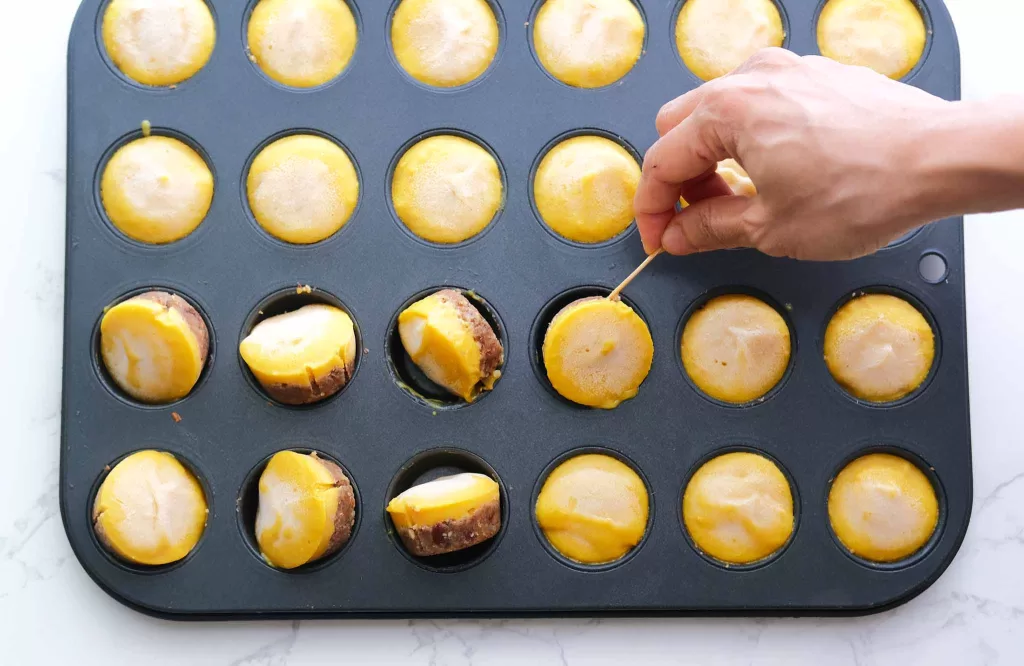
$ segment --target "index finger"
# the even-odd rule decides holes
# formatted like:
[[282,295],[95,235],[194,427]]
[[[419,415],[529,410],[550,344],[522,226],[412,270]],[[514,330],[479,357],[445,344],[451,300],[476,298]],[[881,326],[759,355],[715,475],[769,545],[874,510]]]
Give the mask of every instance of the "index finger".
[[[691,114],[655,143],[646,153],[640,180],[634,199],[634,209],[637,225],[646,249],[650,251],[660,247],[661,235],[675,212],[675,208],[685,184],[689,181],[713,175],[718,161],[727,157],[722,146],[710,146],[702,138],[702,127],[707,121],[700,116]],[[693,189],[704,198],[713,195],[717,189],[726,189],[720,194],[729,194],[728,187],[717,179],[711,179],[708,184],[711,189],[699,187]]]

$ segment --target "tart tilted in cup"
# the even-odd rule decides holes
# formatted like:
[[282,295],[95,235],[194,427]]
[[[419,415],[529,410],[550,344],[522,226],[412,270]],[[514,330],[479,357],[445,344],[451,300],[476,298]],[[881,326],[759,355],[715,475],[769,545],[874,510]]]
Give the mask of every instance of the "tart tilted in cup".
[[149,404],[166,404],[186,397],[198,381],[209,354],[209,331],[200,313],[180,296],[162,291],[150,291],[128,299],[107,309],[100,323],[100,349],[102,361],[112,381],[132,398]]
[[504,350],[492,327],[466,296],[454,289],[442,289],[412,304],[398,316],[398,329],[403,348],[415,365],[432,381],[467,402],[473,402],[483,392],[491,390],[501,375],[500,367],[504,361]]
[[282,403],[290,405],[303,405],[317,402],[337,393],[349,382],[355,370],[357,350],[357,338],[353,321],[344,310],[327,304],[315,303],[260,321],[240,343],[239,352],[246,365],[269,396]]
[[483,474],[467,472],[443,477],[409,488],[391,500],[387,506],[387,511],[403,544],[412,555],[419,557],[438,555],[465,549],[493,538],[501,529],[500,487],[493,479]]
[[354,491],[350,481],[338,465],[313,453],[307,454],[290,451],[280,451],[271,458],[259,479],[259,501],[255,525],[256,539],[263,558],[272,566],[283,569],[291,569],[320,560],[340,550],[350,540],[355,520],[356,503]]

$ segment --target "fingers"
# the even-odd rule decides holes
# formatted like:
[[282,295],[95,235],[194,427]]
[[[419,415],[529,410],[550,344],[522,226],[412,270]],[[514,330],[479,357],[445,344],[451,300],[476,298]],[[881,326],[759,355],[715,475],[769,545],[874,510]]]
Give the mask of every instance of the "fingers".
[[650,254],[661,248],[661,239],[668,225],[677,212],[673,209],[661,213],[651,214],[637,214],[636,219],[637,227],[640,233],[644,249],[647,254]]
[[709,148],[703,141],[701,124],[707,121],[698,116],[690,115],[651,147],[645,157],[641,177],[634,200],[634,211],[645,249],[652,251],[660,247],[661,233],[674,213],[678,199],[688,181],[704,177],[707,183],[696,182],[691,195],[695,200],[703,196],[715,196],[728,193],[728,187],[713,173],[719,159],[727,157],[722,148]]
[[715,171],[709,171],[695,179],[684,182],[680,186],[680,194],[687,204],[693,204],[708,198],[722,196],[727,196],[734,193],[724,178]]
[[668,102],[662,106],[657,115],[655,123],[659,136],[663,136],[690,115],[697,106],[704,94],[707,83]]
[[751,237],[751,227],[746,221],[746,216],[754,200],[743,196],[732,195],[708,198],[688,206],[670,220],[661,239],[661,246],[671,254],[682,255],[705,251],[741,247],[751,247],[755,245],[755,239]]

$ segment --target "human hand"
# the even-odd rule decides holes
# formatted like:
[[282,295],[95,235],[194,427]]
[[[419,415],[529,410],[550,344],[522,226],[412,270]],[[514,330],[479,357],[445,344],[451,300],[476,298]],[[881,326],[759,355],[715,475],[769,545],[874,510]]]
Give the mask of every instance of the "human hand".
[[[636,220],[647,252],[663,247],[668,253],[681,254],[735,247],[753,247],[769,255],[818,260],[848,259],[872,253],[910,230],[944,215],[937,202],[927,195],[936,186],[925,163],[930,150],[927,130],[942,120],[953,104],[864,68],[847,66],[816,56],[801,57],[783,49],[762,49],[733,73],[710,82],[667,103],[657,115],[657,129],[661,137],[647,152],[635,201]],[[758,191],[754,197],[737,196],[714,170],[718,161],[732,157],[745,168]],[[681,195],[690,205],[679,212],[675,207]]]

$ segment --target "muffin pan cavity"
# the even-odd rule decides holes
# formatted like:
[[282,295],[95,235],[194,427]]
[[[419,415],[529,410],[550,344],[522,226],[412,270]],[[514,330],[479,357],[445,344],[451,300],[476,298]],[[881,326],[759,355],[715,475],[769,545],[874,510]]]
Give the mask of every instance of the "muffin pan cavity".
[[[269,395],[240,356],[238,358],[242,373],[249,384],[259,395],[270,403],[290,409],[312,409],[323,406],[337,399],[356,381],[364,351],[358,320],[344,303],[337,297],[330,293],[314,287],[300,284],[296,286],[280,289],[268,295],[253,308],[245,319],[238,339],[239,343],[246,338],[259,323],[271,317],[295,311],[307,305],[322,304],[338,308],[347,314],[351,320],[354,328],[356,353],[353,367],[348,380],[340,390],[318,401],[303,405],[285,404]],[[238,354],[237,345],[234,351]]]
[[338,466],[349,480],[355,499],[355,515],[349,538],[339,550],[322,558],[292,569],[277,568],[268,563],[261,551],[256,535],[256,523],[259,506],[259,485],[260,479],[274,453],[266,457],[247,473],[239,489],[235,505],[235,513],[239,532],[249,552],[262,564],[278,572],[289,574],[302,574],[319,572],[329,567],[343,557],[357,537],[365,508],[362,503],[359,487],[349,471],[340,460],[318,448],[300,447],[282,447],[281,451],[291,451],[305,455],[315,453],[317,457]]
[[435,448],[423,451],[404,463],[393,478],[387,488],[384,505],[410,488],[448,476],[466,473],[483,474],[498,483],[501,527],[494,537],[470,547],[453,552],[428,556],[417,556],[410,553],[402,542],[391,519],[384,509],[384,524],[388,537],[405,558],[421,568],[434,573],[456,573],[465,571],[481,564],[499,547],[508,528],[509,516],[509,500],[507,488],[495,469],[480,457],[468,451],[454,448]]
[[[122,74],[106,54],[101,33],[105,0],[84,0],[69,39],[67,226],[60,503],[68,540],[85,570],[112,596],[137,610],[168,618],[531,616],[727,614],[829,615],[872,612],[902,603],[928,587],[952,561],[966,532],[972,500],[962,219],[940,220],[861,260],[831,263],[789,261],[743,249],[658,259],[626,288],[620,304],[591,301],[556,321],[549,348],[556,386],[590,408],[561,397],[548,378],[542,347],[552,321],[564,307],[586,297],[603,298],[645,258],[627,195],[647,149],[659,138],[653,120],[663,103],[700,85],[679,56],[674,29],[683,0],[632,0],[644,22],[643,53],[615,82],[591,89],[555,82],[539,61],[532,36],[542,0],[484,0],[499,26],[495,56],[472,80],[448,88],[411,77],[396,60],[391,33],[398,1],[303,0],[348,5],[356,25],[357,45],[338,76],[306,88],[275,81],[249,59],[248,29],[256,1],[208,0],[218,33],[211,57],[193,76],[174,86],[143,86]],[[178,563],[153,568],[126,564],[108,552],[92,530],[91,507],[105,467],[142,448],[169,451],[196,473],[211,510],[197,546]],[[787,542],[762,560],[729,566],[698,551],[683,527],[683,489],[700,464],[739,446],[774,460],[793,492],[795,530]],[[925,546],[905,560],[883,566],[853,557],[832,535],[826,506],[832,480],[845,463],[874,448],[894,446],[924,471],[940,494],[939,527]],[[921,386],[900,400],[878,404],[852,398],[832,377],[824,356],[826,326],[840,306],[865,291],[900,295],[925,317],[935,334],[935,358]],[[214,192],[205,219],[188,235],[163,245],[133,241],[110,222],[101,199],[102,172],[117,149],[142,136],[143,125],[153,135],[177,138],[200,155],[214,177]],[[195,353],[176,356],[197,380],[185,398],[163,405],[144,404],[117,388],[101,359],[100,324],[105,308],[153,289],[179,295],[198,311],[210,335],[208,358],[200,370]],[[780,380],[759,398],[740,404],[724,403],[698,390],[684,369],[680,338],[693,313],[715,296],[746,293],[766,303],[784,319],[792,350]],[[246,183],[261,149],[297,133],[313,135],[341,147],[357,173],[358,197],[343,197],[347,220],[330,236],[334,197],[320,197],[318,232],[286,242],[263,230],[250,209]],[[557,465],[587,452],[611,456],[638,474],[648,496],[648,517],[632,510],[610,549],[562,547],[595,565],[571,561],[547,542],[535,516],[537,496]],[[337,463],[354,487],[355,523],[339,553],[315,559],[340,543],[325,522],[336,497],[314,483],[342,482],[304,458],[280,457],[271,471],[311,491],[317,512],[302,533],[315,535],[294,550],[264,523],[261,537],[283,570],[261,558],[255,532],[259,478],[276,452],[312,450]],[[405,163],[406,177],[456,155],[443,180],[468,200],[458,233],[444,234],[453,197],[428,187],[432,214],[414,222],[419,237],[398,219],[392,189],[398,162],[419,142],[444,134],[468,140],[494,158],[502,189],[496,197],[493,165],[459,141]],[[919,0],[928,32],[923,58],[904,80],[944,99],[959,99],[959,57],[952,23],[940,0]],[[789,50],[817,55],[816,20],[825,0],[776,0]],[[535,184],[542,161],[564,141],[594,137],[612,151],[584,150],[579,171],[567,157],[540,197],[572,240],[542,221]],[[195,351],[153,324],[162,313],[127,307],[120,330]],[[293,186],[276,190],[302,202],[339,185],[334,180],[276,175]],[[610,509],[598,500],[592,513],[566,512],[586,541],[602,537],[587,521]],[[267,319],[315,305],[302,316],[279,319],[246,343],[245,356],[273,394],[298,406],[275,400],[242,357],[241,344]],[[610,496],[636,500],[638,483],[611,471]],[[287,142],[295,151],[263,160],[255,179],[313,144]],[[416,485],[460,473],[480,473],[409,493],[388,512],[389,502]],[[449,388],[434,384],[404,349],[399,316],[414,304],[402,330],[418,362]],[[275,231],[310,225],[301,214],[276,217]],[[560,505],[552,500],[544,519],[550,533]],[[551,498],[571,498],[575,481]],[[403,210],[425,211],[407,196]]]
[[[475,291],[458,287],[435,287],[421,291],[408,299],[397,309],[388,325],[385,352],[388,369],[395,385],[416,402],[433,410],[445,410],[456,409],[476,404],[501,387],[501,378],[510,354],[508,338],[505,326],[496,309],[482,296]],[[461,293],[480,314],[493,331],[503,349],[503,360],[497,367],[499,374],[491,390],[481,391],[472,402],[468,402],[435,383],[412,360],[403,345],[398,326],[399,317],[410,305],[443,289],[452,289]]]

